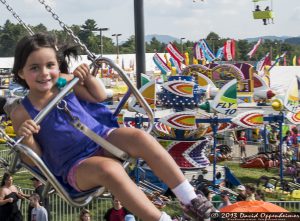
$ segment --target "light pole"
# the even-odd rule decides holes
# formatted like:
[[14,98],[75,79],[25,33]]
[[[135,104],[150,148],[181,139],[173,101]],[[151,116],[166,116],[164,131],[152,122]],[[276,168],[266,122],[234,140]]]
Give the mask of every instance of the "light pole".
[[181,49],[181,53],[183,53],[183,40],[186,38],[183,37],[181,38],[180,39]]
[[116,37],[116,41],[117,53],[117,60],[119,57],[119,48],[118,37],[122,35],[123,34],[112,34],[112,36]]
[[107,31],[110,29],[108,28],[97,28],[99,29],[95,29],[95,31],[100,31],[100,43],[101,57],[103,56],[103,37],[102,33],[103,31]]

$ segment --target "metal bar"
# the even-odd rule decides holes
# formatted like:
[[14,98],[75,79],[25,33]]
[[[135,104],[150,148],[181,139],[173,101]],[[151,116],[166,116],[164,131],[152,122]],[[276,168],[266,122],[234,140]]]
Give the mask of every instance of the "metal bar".
[[141,88],[141,75],[142,73],[146,74],[145,55],[145,49],[144,28],[144,1],[142,0],[134,0],[134,12],[135,32],[136,53],[136,75],[137,83],[136,81],[137,88]]
[[151,108],[144,98],[138,90],[132,83],[129,78],[120,67],[116,64],[112,62],[109,58],[101,57],[96,59],[98,60],[94,62],[96,62],[100,61],[101,62],[105,62],[110,64],[112,68],[116,70],[120,75],[120,76],[125,83],[128,87],[128,90],[130,90],[132,94],[136,97],[137,100],[143,108],[148,116],[149,121],[149,125],[147,129],[147,131],[149,134],[152,130],[154,122],[154,116],[153,112]]
[[113,117],[119,116],[118,115],[123,107],[125,105],[131,94],[131,90],[130,92],[129,88],[121,100],[118,104],[118,105],[116,109],[113,114]]
[[216,167],[217,159],[216,152],[217,140],[216,136],[217,134],[218,122],[218,118],[216,115],[213,119],[213,122],[211,123],[213,134],[213,158],[214,156],[213,161],[213,185],[216,185]]

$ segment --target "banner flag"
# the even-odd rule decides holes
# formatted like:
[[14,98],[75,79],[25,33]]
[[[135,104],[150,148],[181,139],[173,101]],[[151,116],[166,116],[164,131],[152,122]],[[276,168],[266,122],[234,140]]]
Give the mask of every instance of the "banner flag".
[[197,43],[200,45],[200,49],[201,48],[203,53],[206,60],[210,62],[216,59],[216,58],[212,51],[209,47],[207,43],[204,39],[202,39]]
[[279,61],[285,57],[287,52],[286,50],[284,53],[277,58],[276,59],[272,65],[268,70],[269,72],[278,62],[279,64]]
[[293,67],[294,66],[298,65],[296,63],[296,54],[293,58],[292,63]]
[[224,56],[224,46],[222,47],[220,47],[217,52],[216,57],[216,59],[222,60],[222,59]]
[[227,40],[224,44],[224,56],[227,61],[232,60],[236,59],[235,58],[235,43],[233,39],[229,39],[231,40]]
[[197,60],[201,60],[204,59],[204,55],[202,50],[199,44],[198,43],[197,41],[194,45],[193,50],[194,48],[194,56]]
[[166,73],[170,72],[170,68],[167,65],[160,57],[156,52],[153,57],[153,60],[154,62],[160,70],[161,70],[162,74],[168,74]]
[[250,57],[248,58],[252,58],[252,57],[257,50],[259,46],[262,42],[262,38],[260,38],[256,44],[255,44],[251,50],[247,55]]
[[171,66],[176,68],[176,72],[179,73],[181,72],[181,68],[180,64],[177,60],[172,57],[170,57],[170,60],[169,58],[171,64],[173,65]]
[[256,69],[257,71],[261,71],[264,66],[266,65],[270,65],[271,61],[270,58],[269,54],[270,55],[269,51],[262,59],[258,61],[256,65]]
[[175,45],[172,44],[172,43],[168,43],[170,44],[167,44],[166,50],[170,53],[171,56],[179,62],[183,62],[182,63],[184,62],[184,57],[175,46]]

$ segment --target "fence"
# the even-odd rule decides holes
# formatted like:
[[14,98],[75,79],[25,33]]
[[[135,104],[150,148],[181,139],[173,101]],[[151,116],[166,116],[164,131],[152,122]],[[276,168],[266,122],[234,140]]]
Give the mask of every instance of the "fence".
[[[77,221],[79,216],[80,210],[82,209],[73,207],[68,204],[56,194],[52,194],[50,197],[50,201],[51,221]],[[110,198],[97,198],[92,201],[86,208],[90,210],[92,215],[92,220],[96,220],[99,221],[103,220],[103,216],[108,209],[112,207],[112,202]],[[296,212],[300,211],[300,201],[271,201],[271,203],[275,204],[284,208],[290,211]],[[180,214],[181,212],[178,202],[172,201],[168,206],[174,214]],[[23,200],[21,207],[22,214],[27,217],[28,200]],[[26,194],[31,194],[33,190],[25,189],[22,191]],[[214,201],[213,204],[217,207],[222,202]]]

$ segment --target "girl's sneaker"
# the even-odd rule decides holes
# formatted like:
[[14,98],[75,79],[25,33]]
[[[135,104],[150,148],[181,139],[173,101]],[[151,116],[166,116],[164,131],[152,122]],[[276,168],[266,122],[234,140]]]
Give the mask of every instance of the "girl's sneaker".
[[189,205],[185,205],[184,208],[184,210],[185,214],[194,220],[201,221],[206,220],[210,220],[210,214],[211,212],[215,212],[217,211],[214,207],[212,203],[205,197],[203,195],[199,194],[197,198],[193,199]]

